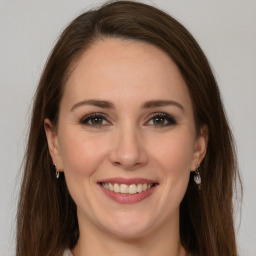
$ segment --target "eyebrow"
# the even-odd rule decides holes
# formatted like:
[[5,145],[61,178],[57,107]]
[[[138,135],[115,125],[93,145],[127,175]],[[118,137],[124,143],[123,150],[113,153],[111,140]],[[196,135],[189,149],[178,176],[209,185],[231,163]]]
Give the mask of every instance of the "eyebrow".
[[153,101],[148,101],[143,104],[142,107],[142,108],[146,108],[146,109],[150,108],[166,106],[172,105],[177,107],[181,109],[183,111],[185,111],[184,107],[179,103],[175,101],[171,100],[151,100]]
[[72,112],[75,108],[86,105],[93,106],[95,106],[103,108],[114,108],[114,104],[108,101],[100,100],[91,99],[89,100],[84,100],[79,102],[72,106],[71,110]]
[[[102,108],[113,108],[115,107],[114,104],[108,101],[102,100],[90,99],[88,100],[84,100],[77,103],[72,106],[71,111],[72,111],[77,108],[83,106],[94,106]],[[142,108],[148,109],[151,108],[157,107],[168,106],[172,105],[177,107],[181,109],[183,111],[185,111],[184,107],[179,103],[175,101],[171,100],[150,100],[152,101],[148,101],[142,104]]]

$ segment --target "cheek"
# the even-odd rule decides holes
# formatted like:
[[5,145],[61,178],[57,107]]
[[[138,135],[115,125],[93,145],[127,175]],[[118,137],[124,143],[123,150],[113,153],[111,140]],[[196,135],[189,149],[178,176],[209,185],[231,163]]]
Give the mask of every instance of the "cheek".
[[102,162],[105,156],[106,148],[104,145],[104,141],[95,138],[95,135],[87,136],[81,131],[73,132],[75,131],[71,129],[64,132],[62,137],[60,134],[60,139],[61,143],[60,144],[61,156],[64,168],[65,173],[75,176],[80,176],[79,179],[83,176],[90,176],[97,168]]
[[193,157],[194,141],[193,136],[191,136],[191,133],[186,131],[181,132],[173,133],[167,136],[163,139],[157,143],[155,143],[155,147],[152,151],[152,156],[155,160],[155,168],[157,168],[159,175],[160,181],[163,185],[162,198],[160,203],[165,204],[166,201],[173,203],[168,206],[169,211],[166,212],[172,212],[179,207],[181,201],[186,191],[188,185],[190,174],[190,168]]
[[60,142],[61,156],[63,164],[66,182],[70,194],[79,209],[85,205],[88,206],[89,209],[92,208],[92,203],[89,196],[87,195],[91,195],[91,184],[95,182],[95,174],[99,168],[103,164],[106,154],[106,146],[105,140],[103,140],[98,137],[85,135],[85,133],[80,130],[73,129],[67,130],[60,134]]
[[158,139],[153,142],[150,146],[151,150],[151,157],[154,161],[153,169],[157,170],[158,176],[160,180],[160,185],[159,190],[161,194],[158,201],[155,206],[155,208],[159,216],[159,222],[166,223],[174,216],[178,216],[180,204],[186,192],[189,180],[190,172],[190,164],[192,159],[194,143],[193,138],[189,132],[180,132],[178,131],[168,135],[165,134],[164,138]]
[[165,137],[162,141],[158,141],[158,143],[154,143],[154,150],[152,150],[152,153],[157,160],[158,164],[162,166],[163,171],[173,176],[173,177],[182,175],[185,173],[190,173],[190,168],[191,162],[193,158],[194,142],[193,137],[188,133],[179,133],[173,134]]

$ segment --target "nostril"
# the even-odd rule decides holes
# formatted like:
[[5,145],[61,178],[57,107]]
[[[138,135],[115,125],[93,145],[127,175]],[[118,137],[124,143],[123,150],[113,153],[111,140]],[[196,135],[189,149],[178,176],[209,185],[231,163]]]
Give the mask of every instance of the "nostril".
[[122,162],[114,161],[116,162],[112,162],[113,165],[119,167],[124,168],[122,169],[132,170],[142,165],[142,163],[138,162],[130,162],[126,161]]
[[113,162],[114,165],[119,166],[121,165],[121,163],[116,161],[117,162]]
[[124,142],[118,146],[112,148],[109,155],[109,159],[112,164],[116,166],[121,167],[125,169],[133,169],[145,164],[146,164],[148,158],[146,152],[141,148],[135,148],[130,145],[132,143]]

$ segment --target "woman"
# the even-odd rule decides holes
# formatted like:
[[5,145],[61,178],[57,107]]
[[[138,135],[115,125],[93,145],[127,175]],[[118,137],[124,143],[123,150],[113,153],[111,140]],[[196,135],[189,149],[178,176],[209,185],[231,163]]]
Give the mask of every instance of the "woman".
[[117,1],[85,13],[78,17],[65,29],[53,50],[41,78],[35,98],[26,156],[24,177],[20,196],[17,229],[17,255],[74,255],[169,255],[232,256],[237,255],[233,218],[232,195],[234,182],[237,175],[236,160],[231,132],[227,122],[216,82],[203,52],[188,31],[169,15],[153,7],[144,4],[127,1]]

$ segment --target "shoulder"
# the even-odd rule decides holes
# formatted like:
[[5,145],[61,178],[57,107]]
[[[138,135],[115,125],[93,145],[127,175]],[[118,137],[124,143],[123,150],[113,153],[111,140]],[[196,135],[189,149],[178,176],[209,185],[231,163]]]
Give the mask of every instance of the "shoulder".
[[64,252],[63,256],[72,256],[72,254],[70,250],[68,249],[67,248]]

